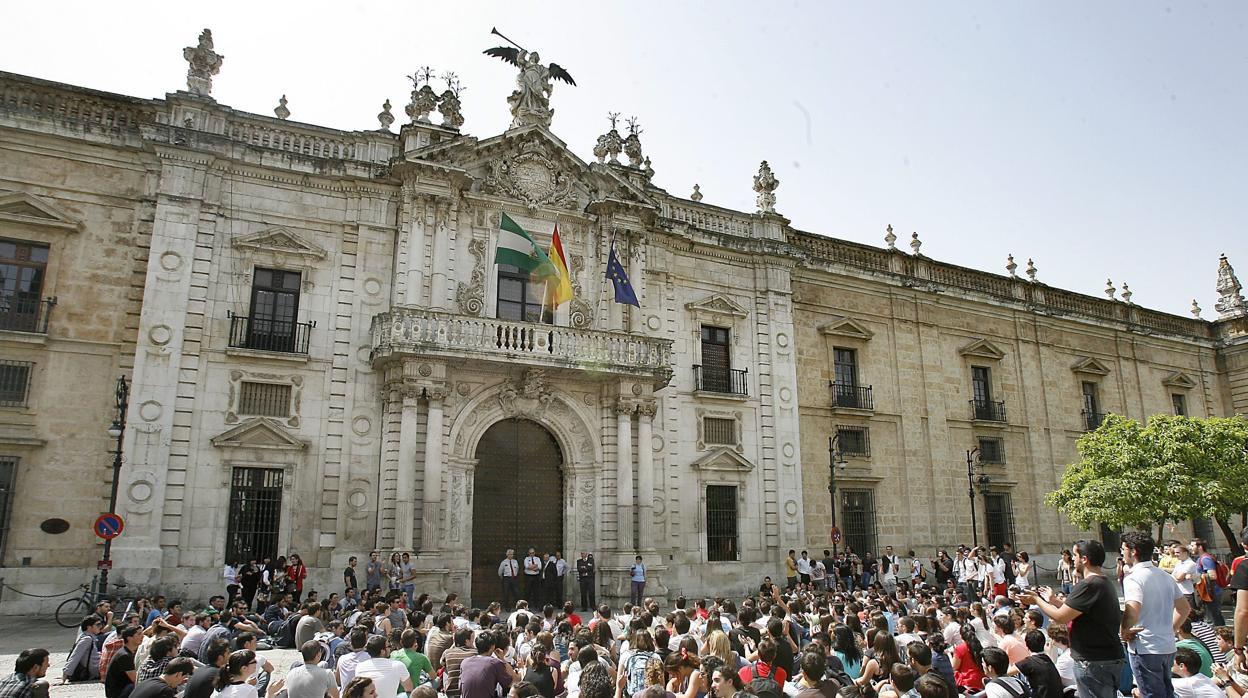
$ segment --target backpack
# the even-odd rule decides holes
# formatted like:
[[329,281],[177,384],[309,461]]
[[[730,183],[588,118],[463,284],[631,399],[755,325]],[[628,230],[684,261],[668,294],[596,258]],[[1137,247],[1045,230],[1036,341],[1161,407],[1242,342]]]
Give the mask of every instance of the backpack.
[[207,631],[201,644],[198,659],[202,663],[208,664],[207,655],[208,649],[214,640],[219,638],[228,639],[230,631],[224,625],[218,624],[213,624]]
[[633,696],[646,688],[645,678],[645,671],[650,661],[657,659],[657,655],[648,651],[638,651],[630,656],[624,667],[624,672],[627,679],[625,690],[625,696]]
[[1013,689],[1010,683],[999,678],[990,679],[986,682],[998,685],[1014,698],[1030,698],[1031,694],[1029,685],[1019,677],[1014,677],[1021,688],[1017,691]]
[[782,698],[783,694],[780,685],[773,677],[775,669],[768,676],[762,677],[757,676],[756,664],[750,664],[750,670],[751,680],[749,683],[748,688],[751,693],[759,698]]
[[1215,582],[1218,588],[1226,588],[1229,584],[1231,572],[1225,562],[1218,561],[1216,565],[1215,574]]

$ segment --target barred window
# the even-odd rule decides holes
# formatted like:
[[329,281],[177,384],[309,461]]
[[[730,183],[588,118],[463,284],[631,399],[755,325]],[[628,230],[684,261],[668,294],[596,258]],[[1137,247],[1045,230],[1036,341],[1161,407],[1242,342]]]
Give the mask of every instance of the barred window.
[[980,462],[987,464],[1005,464],[1006,457],[1003,439],[994,437],[980,437],[978,440],[978,446],[980,453]]
[[710,485],[707,486],[706,501],[708,561],[738,561],[737,520],[737,486]]
[[1178,416],[1187,416],[1187,411],[1185,395],[1180,393],[1174,393],[1171,395],[1174,414]]
[[870,457],[869,427],[858,426],[837,425],[838,443],[842,456]]
[[10,514],[14,498],[14,488],[19,459],[11,456],[0,456],[0,560],[3,559],[8,537]]
[[877,550],[877,537],[873,490],[867,489],[841,489],[841,518],[846,548],[862,555],[869,551]]
[[235,468],[232,474],[226,544],[226,563],[235,564],[252,559],[260,560],[277,556],[283,480],[284,471],[274,468]]
[[11,406],[24,407],[27,403],[29,383],[34,364],[30,362],[0,360],[0,406]]
[[279,384],[243,381],[240,386],[239,414],[272,417],[290,417],[291,386],[287,384]]
[[1012,511],[1011,499],[1009,493],[986,493],[984,497],[986,514],[985,515],[989,546],[1003,547],[1006,543],[1013,543],[1015,539],[1014,532],[1014,519]]
[[704,443],[710,445],[736,445],[736,420],[732,418],[712,417],[703,417]]

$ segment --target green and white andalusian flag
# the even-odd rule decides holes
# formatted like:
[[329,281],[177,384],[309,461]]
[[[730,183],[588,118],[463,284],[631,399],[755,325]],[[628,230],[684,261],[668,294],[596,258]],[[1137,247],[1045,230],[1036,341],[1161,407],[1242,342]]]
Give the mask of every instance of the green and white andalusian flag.
[[558,272],[548,256],[536,243],[531,235],[505,213],[500,214],[500,228],[495,261],[499,264],[511,265],[529,273],[538,278],[558,277]]

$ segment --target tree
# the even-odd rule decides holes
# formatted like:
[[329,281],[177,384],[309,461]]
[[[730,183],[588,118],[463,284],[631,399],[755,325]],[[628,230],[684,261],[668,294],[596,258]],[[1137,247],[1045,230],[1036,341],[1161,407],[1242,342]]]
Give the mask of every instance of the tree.
[[1058,489],[1049,493],[1045,499],[1081,528],[1090,529],[1100,522],[1112,527],[1158,528],[1159,540],[1165,522],[1213,517],[1235,551],[1239,548],[1237,537],[1229,524],[1229,516],[1248,510],[1248,421],[1241,417],[1204,419],[1164,415],[1153,416],[1146,425],[1118,415],[1108,415],[1098,428],[1082,436],[1077,443],[1080,460],[1068,465]]

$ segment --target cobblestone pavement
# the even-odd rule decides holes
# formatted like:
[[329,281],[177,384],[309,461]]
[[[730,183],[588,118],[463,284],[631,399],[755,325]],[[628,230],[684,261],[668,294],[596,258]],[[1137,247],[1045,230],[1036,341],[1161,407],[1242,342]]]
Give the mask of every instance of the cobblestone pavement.
[[[52,618],[35,618],[24,616],[0,616],[0,674],[11,673],[16,656],[24,649],[35,647],[47,648],[51,653],[51,665],[47,676],[52,684],[51,695],[60,698],[104,698],[103,685],[99,682],[64,684],[60,683],[60,676],[76,633],[74,629],[61,628]],[[300,658],[296,650],[268,650],[260,652],[273,664],[275,677],[284,677],[289,667]]]

